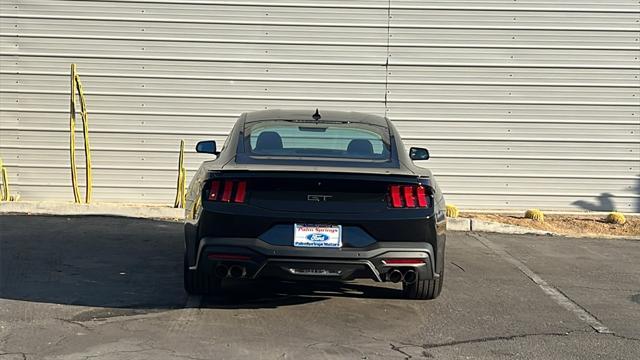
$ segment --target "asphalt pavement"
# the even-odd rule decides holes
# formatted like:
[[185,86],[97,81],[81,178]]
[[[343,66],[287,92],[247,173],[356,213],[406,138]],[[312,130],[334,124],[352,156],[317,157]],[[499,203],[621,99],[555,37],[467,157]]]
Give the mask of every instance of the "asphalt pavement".
[[23,216],[0,215],[0,359],[424,359],[640,359],[640,240],[580,239],[533,235],[501,235],[478,233],[450,233],[447,244],[445,285],[441,297],[432,301],[409,301],[400,298],[399,285],[362,281],[346,283],[272,282],[227,283],[225,297],[187,297],[182,288],[182,228],[180,223],[100,216],[71,217]]

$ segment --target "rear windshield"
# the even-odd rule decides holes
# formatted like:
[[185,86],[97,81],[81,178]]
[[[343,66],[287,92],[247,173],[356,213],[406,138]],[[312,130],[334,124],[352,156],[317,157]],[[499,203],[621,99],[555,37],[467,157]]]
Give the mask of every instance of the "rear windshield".
[[258,156],[325,158],[338,158],[369,160],[389,160],[390,156],[389,145],[389,131],[386,127],[362,123],[344,122],[304,122],[280,120],[276,121],[263,121],[246,124],[245,133],[249,140],[246,151]]

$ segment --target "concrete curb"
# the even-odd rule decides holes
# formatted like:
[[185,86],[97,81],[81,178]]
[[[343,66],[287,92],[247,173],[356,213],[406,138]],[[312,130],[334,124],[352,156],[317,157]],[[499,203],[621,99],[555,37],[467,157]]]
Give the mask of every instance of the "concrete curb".
[[496,222],[492,222],[473,219],[461,218],[447,218],[447,229],[453,231],[470,231],[494,233],[507,234],[518,234],[554,236],[564,237],[585,238],[596,238],[601,239],[603,238],[615,240],[640,240],[640,236],[622,236],[618,235],[592,234],[569,235],[541,230],[534,229],[513,225]]
[[470,219],[462,218],[447,218],[447,230],[456,231],[470,231],[471,227],[471,223]]
[[166,206],[154,206],[134,204],[99,203],[95,204],[80,204],[60,202],[31,202],[19,201],[17,202],[4,202],[0,203],[0,214],[53,215],[68,216],[87,215],[120,216],[124,217],[141,218],[172,220],[182,220],[184,217],[184,209],[178,209]]
[[525,234],[548,235],[560,235],[555,233],[513,225],[472,219],[462,218],[447,218],[447,229],[454,231],[470,231],[487,232],[509,234]]
[[471,226],[470,231],[487,232],[499,233],[508,234],[524,234],[547,235],[552,235],[563,236],[556,233],[540,230],[523,227],[514,225],[508,224],[471,219]]

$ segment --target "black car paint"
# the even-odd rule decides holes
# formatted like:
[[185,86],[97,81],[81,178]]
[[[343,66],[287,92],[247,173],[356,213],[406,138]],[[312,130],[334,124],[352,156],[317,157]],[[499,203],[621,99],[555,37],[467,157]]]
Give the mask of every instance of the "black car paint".
[[[227,251],[232,251],[235,237],[236,249],[255,254],[264,267],[269,256],[276,260],[282,257],[299,260],[310,259],[325,259],[326,264],[349,254],[368,254],[380,244],[386,244],[384,251],[403,251],[404,247],[394,248],[393,244],[413,244],[413,250],[427,252],[431,258],[429,275],[423,272],[422,276],[436,277],[443,271],[446,236],[445,205],[443,196],[430,170],[415,165],[405,149],[393,124],[385,118],[366,114],[346,112],[321,112],[323,120],[330,119],[369,122],[389,126],[392,158],[388,163],[376,163],[364,161],[340,161],[303,159],[253,158],[244,153],[245,145],[244,122],[280,119],[311,119],[312,112],[269,110],[242,114],[231,131],[228,138],[216,159],[203,163],[192,180],[187,193],[185,232],[185,245],[188,265],[193,268],[200,266],[198,256],[202,256],[205,246],[218,243]],[[342,211],[331,211],[332,203],[302,202],[279,209],[267,208],[258,201],[250,204],[218,203],[205,200],[208,181],[213,178],[247,179],[250,183],[257,179],[268,179],[273,183],[266,186],[277,190],[278,179],[295,179],[303,182],[309,179],[328,182],[340,180],[359,182],[382,181],[389,183],[426,184],[432,189],[431,199],[433,206],[426,209],[389,208],[386,204],[386,199],[380,199],[377,209]],[[332,249],[294,248],[290,245],[270,244],[262,238],[274,226],[280,224],[292,224],[296,222],[334,224],[360,227],[377,242],[360,248],[347,242],[342,249]],[[302,190],[309,194],[322,193],[322,186]],[[353,260],[378,261],[374,259],[364,259],[360,256],[351,256]],[[277,201],[278,192],[273,190],[271,200]],[[261,243],[262,247],[256,247],[255,240]]]

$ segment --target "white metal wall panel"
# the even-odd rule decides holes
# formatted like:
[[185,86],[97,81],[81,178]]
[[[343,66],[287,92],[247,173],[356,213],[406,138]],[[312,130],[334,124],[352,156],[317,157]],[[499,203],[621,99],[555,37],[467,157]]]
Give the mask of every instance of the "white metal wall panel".
[[[351,7],[341,7],[339,2],[323,2],[319,8],[311,0],[280,7],[268,2],[152,1],[13,1],[1,2],[0,41],[2,134],[0,148],[13,180],[12,189],[21,193],[23,199],[70,199],[68,159],[68,64],[75,62],[83,79],[89,107],[94,180],[94,198],[99,201],[171,203],[175,187],[178,141],[184,138],[187,144],[186,166],[190,176],[205,157],[195,154],[192,149],[197,140],[211,138],[222,141],[240,112],[269,108],[319,107],[384,113],[385,65],[387,54],[388,1],[353,2]],[[83,164],[82,151],[78,151],[78,164]],[[77,133],[78,150],[83,145]]]
[[447,191],[448,201],[472,208],[523,208],[568,209],[607,210],[613,206],[625,211],[640,212],[640,60],[640,8],[635,1],[587,2],[585,1],[391,1],[387,115],[396,121],[408,142],[429,147],[434,155],[430,165]]
[[[273,1],[253,0],[203,1],[142,0],[70,1],[7,0],[0,3],[0,151],[12,179],[12,189],[28,200],[71,200],[68,152],[68,64],[76,62],[86,90],[89,110],[96,201],[171,203],[175,189],[178,140],[187,142],[186,167],[190,176],[204,158],[192,150],[196,141],[207,138],[223,141],[239,112],[269,108],[328,108],[386,114],[395,122],[409,145],[428,146],[434,159],[427,163],[438,176],[449,201],[465,208],[605,209],[611,201],[619,210],[640,212],[640,61],[640,10],[636,1],[519,0],[417,1]],[[78,132],[78,164],[83,165],[81,136]]]

